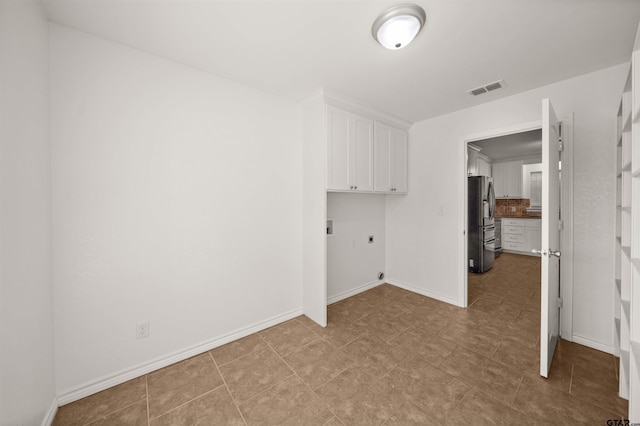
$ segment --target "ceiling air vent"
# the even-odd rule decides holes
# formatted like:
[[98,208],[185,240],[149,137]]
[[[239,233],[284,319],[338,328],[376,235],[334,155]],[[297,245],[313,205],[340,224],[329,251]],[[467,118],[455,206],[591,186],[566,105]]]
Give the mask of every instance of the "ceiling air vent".
[[503,80],[498,80],[500,81],[493,82],[480,87],[475,88],[468,91],[468,93],[472,94],[473,96],[477,96],[481,94],[496,90],[505,87],[505,84]]

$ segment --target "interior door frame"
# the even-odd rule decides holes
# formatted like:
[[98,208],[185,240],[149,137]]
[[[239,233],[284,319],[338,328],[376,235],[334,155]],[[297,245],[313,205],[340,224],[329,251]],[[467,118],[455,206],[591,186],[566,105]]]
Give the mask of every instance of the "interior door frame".
[[[563,220],[563,229],[561,233],[561,249],[562,254],[561,273],[561,296],[563,300],[563,307],[560,313],[560,337],[569,341],[573,341],[572,301],[573,289],[573,113],[559,115],[558,119],[562,126],[562,135],[563,151],[561,155],[562,163],[561,196],[561,204]],[[457,219],[461,230],[460,239],[459,264],[461,268],[458,283],[458,306],[467,308],[468,304],[467,253],[468,249],[467,228],[468,221],[467,184],[467,144],[475,141],[534,130],[542,129],[542,120],[532,121],[505,127],[487,130],[462,136],[459,143],[460,155],[460,163],[461,187],[458,192],[461,196],[461,204],[463,208]]]

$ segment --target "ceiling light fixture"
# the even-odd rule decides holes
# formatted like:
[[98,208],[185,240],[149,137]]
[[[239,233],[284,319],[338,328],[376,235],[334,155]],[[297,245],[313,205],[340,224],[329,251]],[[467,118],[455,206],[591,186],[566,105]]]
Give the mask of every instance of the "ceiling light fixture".
[[414,4],[400,4],[392,7],[386,10],[377,17],[372,26],[372,34],[375,40],[387,49],[396,50],[404,47],[412,41],[420,31],[425,23],[426,17],[425,11],[419,6]]

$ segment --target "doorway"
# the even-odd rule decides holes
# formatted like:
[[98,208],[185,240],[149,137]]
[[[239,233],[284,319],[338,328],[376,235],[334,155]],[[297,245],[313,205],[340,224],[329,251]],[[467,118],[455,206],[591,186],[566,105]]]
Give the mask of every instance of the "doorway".
[[[573,118],[571,114],[560,117],[562,128],[562,147],[561,158],[562,164],[561,197],[562,213],[563,219],[561,223],[561,250],[563,254],[563,266],[560,279],[562,283],[560,297],[564,306],[560,314],[560,336],[566,340],[572,341],[572,317],[573,247],[572,205],[573,181]],[[468,171],[468,144],[474,144],[478,153],[478,144],[483,145],[485,140],[492,141],[497,144],[500,138],[518,138],[526,140],[528,136],[531,144],[531,136],[536,132],[540,132],[542,122],[530,122],[504,128],[485,131],[461,138],[463,155],[461,156],[466,184]],[[467,307],[469,305],[468,248],[467,234],[468,212],[468,199],[467,186],[463,185],[463,197],[464,213],[461,219],[464,232],[462,237],[464,241],[462,245],[464,247],[460,262],[463,271],[459,286],[460,292],[459,306]],[[535,210],[535,206],[527,206],[514,204],[507,207],[516,211],[526,209]],[[531,157],[525,158],[525,154],[521,155],[523,162],[534,163],[535,157],[530,152]],[[506,161],[510,160],[519,161],[516,156],[510,158],[504,157],[500,159]],[[481,147],[487,152],[491,153],[491,149]],[[502,191],[499,185],[496,191]],[[481,162],[480,170],[484,167]],[[499,174],[505,170],[498,170]],[[497,198],[501,195],[496,193]]]
[[[468,169],[468,202],[467,206],[468,224],[468,255],[469,271],[467,281],[468,305],[473,308],[491,309],[492,302],[496,310],[515,312],[526,306],[530,317],[537,317],[539,323],[540,307],[540,255],[531,252],[541,249],[541,218],[542,130],[538,128],[526,131],[478,140],[467,143]],[[483,228],[473,226],[483,214],[482,205],[478,205],[477,180],[486,181],[494,188],[494,196],[489,200],[493,206],[493,217],[483,220],[490,225]],[[484,258],[491,257],[478,268],[471,265],[479,255],[481,251]],[[484,242],[486,235],[495,236],[492,242]]]

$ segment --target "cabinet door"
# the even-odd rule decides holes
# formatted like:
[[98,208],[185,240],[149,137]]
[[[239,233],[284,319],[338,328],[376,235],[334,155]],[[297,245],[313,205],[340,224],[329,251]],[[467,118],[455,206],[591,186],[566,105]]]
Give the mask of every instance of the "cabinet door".
[[367,191],[373,191],[373,121],[369,119],[332,107],[327,107],[328,142],[328,160],[327,189],[340,191],[344,190]]
[[515,198],[522,197],[522,161],[513,161],[509,162],[493,163],[492,168],[494,183],[494,189],[496,197],[509,198]]
[[374,126],[374,191],[381,192],[391,192],[392,184],[391,168],[392,156],[392,147],[391,128],[383,124],[376,122]]
[[404,193],[408,192],[408,134],[404,131],[393,129],[392,134],[393,161],[392,188],[392,192]]
[[483,158],[479,157],[478,156],[477,163],[478,175],[491,177],[492,176],[491,171],[491,164]]
[[467,147],[467,176],[475,176],[480,175],[479,170],[479,161],[478,154],[477,150]]
[[351,115],[349,121],[350,133],[350,150],[351,154],[349,163],[350,173],[349,185],[353,185],[357,191],[373,191],[373,121],[356,115]]
[[533,249],[538,250],[542,249],[541,244],[541,232],[540,221],[536,220],[530,220],[527,224],[525,231],[526,235],[526,251],[530,253]]
[[495,196],[499,198],[503,198],[508,196],[507,192],[506,181],[506,168],[505,163],[494,163],[492,166],[493,179]]
[[374,129],[374,191],[379,192],[402,193],[406,193],[408,189],[408,137],[406,132],[399,129],[393,128],[384,124],[376,122]]
[[346,190],[350,189],[349,163],[350,152],[349,139],[349,115],[344,111],[335,108],[327,107],[328,157],[327,189],[334,190]]
[[523,161],[514,161],[506,163],[508,172],[507,183],[507,192],[509,196],[514,198],[518,197],[522,197],[522,171]]

